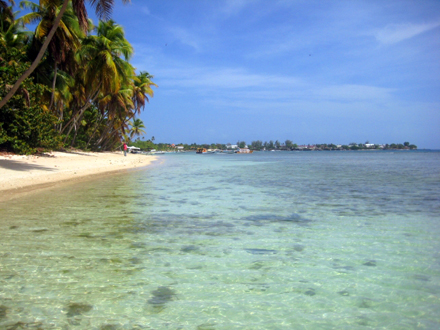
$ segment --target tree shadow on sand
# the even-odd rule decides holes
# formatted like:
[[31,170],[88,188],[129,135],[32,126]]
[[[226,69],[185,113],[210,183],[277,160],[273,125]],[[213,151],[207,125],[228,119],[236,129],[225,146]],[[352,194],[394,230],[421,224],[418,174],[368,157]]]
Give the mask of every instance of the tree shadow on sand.
[[35,164],[30,164],[12,160],[0,160],[0,167],[5,169],[17,171],[23,171],[38,170],[51,171],[55,171],[58,169],[56,168],[52,168]]

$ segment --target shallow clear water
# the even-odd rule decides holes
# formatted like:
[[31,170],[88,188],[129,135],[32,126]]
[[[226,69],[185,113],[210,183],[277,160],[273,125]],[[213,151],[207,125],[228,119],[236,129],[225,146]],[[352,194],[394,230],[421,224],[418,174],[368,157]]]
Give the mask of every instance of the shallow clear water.
[[193,329],[439,329],[440,322],[440,152],[267,152],[248,155],[166,155],[161,158],[164,163],[143,170],[50,190],[0,205],[0,329]]

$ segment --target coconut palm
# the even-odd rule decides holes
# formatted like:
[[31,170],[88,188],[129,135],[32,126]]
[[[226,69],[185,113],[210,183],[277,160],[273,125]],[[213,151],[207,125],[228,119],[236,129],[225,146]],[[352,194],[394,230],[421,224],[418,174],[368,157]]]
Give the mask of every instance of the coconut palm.
[[24,30],[23,24],[20,19],[16,19],[17,13],[13,13],[10,7],[4,6],[7,4],[5,3],[0,6],[0,44],[5,50],[13,48],[21,49],[27,44],[30,37],[32,33]]
[[86,77],[87,87],[93,90],[98,86],[108,92],[117,92],[122,84],[127,83],[134,72],[134,68],[127,62],[133,54],[133,48],[125,38],[123,27],[110,20],[106,22],[101,21],[97,28],[97,35],[88,36],[83,42],[78,58],[82,61],[87,61]]
[[[56,81],[58,74],[58,68],[61,64],[65,68],[68,57],[72,57],[72,54],[77,50],[80,45],[80,39],[85,36],[80,27],[78,20],[73,11],[71,3],[63,15],[58,28],[49,44],[50,53],[53,60],[53,68],[52,91],[49,109],[54,105]],[[34,44],[40,45],[42,40],[45,38],[52,27],[54,20],[63,4],[63,0],[50,0],[40,1],[39,5],[27,0],[22,0],[19,7],[29,9],[32,11],[19,19],[25,24],[39,22],[36,27],[35,31]]]
[[[10,15],[12,15],[12,12],[11,7],[9,7],[7,2],[4,0],[0,0],[0,9],[9,12]],[[11,6],[15,5],[15,1],[13,0],[8,0],[8,1]]]
[[[103,97],[106,100],[101,101],[99,106],[103,114],[106,105],[121,104],[119,100],[119,92],[121,85],[126,86],[123,90],[130,89],[130,98],[132,97],[132,93],[130,77],[134,75],[134,68],[125,60],[121,56],[127,59],[133,54],[133,48],[125,38],[123,28],[111,20],[106,22],[100,21],[97,30],[97,35],[93,35],[89,36],[82,41],[82,45],[76,56],[77,61],[81,63],[83,68],[77,75],[76,110],[73,111],[71,118],[65,125],[62,131],[69,127],[66,137],[69,135],[73,125],[77,125],[79,120],[87,109],[96,101]],[[119,108],[112,106],[108,109],[111,118]],[[128,94],[124,91],[123,96]]]
[[133,109],[132,94],[133,92],[131,86],[127,85],[120,88],[118,92],[109,94],[99,100],[98,105],[101,111],[105,111],[107,120],[107,127],[103,131],[97,142],[98,145],[102,145],[106,141],[112,136],[116,134],[115,131],[120,131],[121,134],[125,134],[125,129],[128,128],[127,124],[128,118],[132,118],[134,116]]
[[142,120],[138,118],[136,118],[129,122],[130,127],[131,126],[129,134],[131,140],[134,136],[139,136],[146,133],[144,124]]
[[[45,40],[37,56],[29,68],[17,81],[5,97],[0,102],[0,108],[2,108],[18,89],[21,84],[36,68],[42,59],[61,21],[61,19],[66,11],[71,2],[73,9],[84,32],[87,30],[88,21],[87,18],[87,13],[85,5],[85,0],[66,0],[61,7]],[[113,7],[113,0],[88,0],[95,9],[97,16],[100,18],[108,19]],[[0,0],[0,6],[5,6],[6,2],[4,0]],[[130,2],[130,0],[121,0],[125,3]],[[12,5],[13,1],[8,0]],[[47,2],[52,0],[43,0]]]
[[137,113],[140,114],[142,108],[144,108],[146,102],[150,102],[148,96],[153,97],[154,92],[150,86],[158,86],[150,80],[154,77],[147,72],[142,72],[132,80],[134,81],[133,89],[133,102]]

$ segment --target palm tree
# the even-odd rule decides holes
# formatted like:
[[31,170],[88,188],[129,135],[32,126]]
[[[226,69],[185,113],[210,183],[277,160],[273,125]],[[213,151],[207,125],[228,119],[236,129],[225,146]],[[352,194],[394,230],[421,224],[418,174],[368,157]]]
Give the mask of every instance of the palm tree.
[[[97,30],[97,35],[89,36],[83,40],[81,48],[76,55],[77,60],[84,68],[77,73],[77,89],[76,110],[72,113],[72,117],[64,126],[62,132],[70,125],[67,135],[69,135],[73,125],[77,123],[87,109],[96,101],[101,97],[105,99],[99,104],[102,114],[105,110],[105,105],[114,104],[119,102],[118,95],[121,85],[130,86],[131,82],[129,78],[134,75],[134,68],[125,60],[121,58],[121,54],[127,59],[133,54],[133,48],[125,38],[123,28],[111,20],[107,22],[100,21]],[[113,115],[118,107],[110,107],[110,115]]]
[[[1,109],[16,92],[23,81],[30,76],[30,75],[37,67],[44,55],[60,23],[63,16],[71,2],[75,13],[78,19],[80,25],[85,32],[88,24],[87,13],[84,0],[65,0],[62,7],[61,7],[45,40],[37,56],[31,65],[17,81],[5,97],[0,102],[0,107]],[[95,8],[97,16],[101,18],[108,19],[113,6],[113,0],[88,0]],[[6,3],[4,0],[0,0],[0,6],[5,7]],[[130,0],[121,0],[125,3],[130,2]],[[13,0],[8,1],[13,5]]]
[[[54,102],[56,82],[58,74],[58,68],[60,64],[65,65],[70,54],[74,53],[80,45],[80,38],[84,38],[84,34],[81,29],[77,18],[74,13],[71,4],[63,15],[58,28],[49,44],[50,53],[53,60],[53,68],[52,91],[49,109],[53,106]],[[40,1],[40,6],[30,1],[24,0],[20,2],[20,7],[29,9],[33,12],[27,14],[19,19],[25,24],[33,23],[39,21],[35,31],[34,45],[39,44],[46,36],[52,27],[53,22],[63,3],[63,0],[52,0]]]
[[150,80],[154,77],[147,72],[141,71],[139,75],[134,78],[133,95],[133,102],[137,113],[140,114],[141,108],[145,108],[145,101],[149,102],[148,96],[153,97],[154,92],[150,86],[158,86]]
[[21,49],[27,44],[30,36],[31,36],[31,32],[24,30],[22,21],[15,18],[17,13],[13,13],[10,7],[0,5],[0,44],[5,50],[13,48]]
[[90,36],[83,40],[82,46],[78,58],[87,62],[86,79],[89,88],[93,89],[97,86],[108,92],[117,92],[122,84],[127,83],[134,72],[134,68],[127,62],[133,54],[133,48],[125,38],[123,27],[110,20],[106,22],[101,21],[97,28],[97,35]]
[[[11,14],[12,14],[12,11],[8,5],[5,0],[0,0],[0,9],[7,11]],[[10,5],[14,6],[15,5],[15,1],[13,0],[9,0],[7,1],[11,4]]]
[[[81,90],[78,96],[76,109],[62,131],[69,127],[65,140],[66,142],[71,131],[75,127],[75,134],[72,141],[74,143],[77,132],[76,128],[79,124],[86,110],[94,103],[100,111],[99,121],[105,123],[105,127],[100,131],[100,135],[93,145],[102,149],[111,144],[117,134],[124,133],[127,123],[135,114],[134,110],[133,85],[134,69],[128,61],[133,52],[133,48],[125,38],[124,31],[121,26],[111,20],[106,22],[101,21],[96,29],[97,33],[84,39],[76,57],[79,62],[83,64],[84,70],[78,73],[82,76],[78,80]],[[92,134],[93,136],[101,126],[97,123]],[[88,140],[87,147],[91,140]]]
[[147,132],[143,129],[145,128],[144,124],[141,119],[137,118],[138,119],[134,119],[128,123],[131,126],[129,134],[130,134],[130,139],[131,139],[135,136],[139,136],[146,133]]

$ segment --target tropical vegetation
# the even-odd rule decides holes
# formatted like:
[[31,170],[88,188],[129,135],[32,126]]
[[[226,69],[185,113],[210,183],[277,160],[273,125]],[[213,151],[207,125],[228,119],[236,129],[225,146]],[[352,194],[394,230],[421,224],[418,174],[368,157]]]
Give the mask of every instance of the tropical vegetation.
[[199,144],[195,143],[189,144],[181,143],[176,145],[169,143],[154,143],[154,137],[145,141],[138,138],[134,141],[130,142],[132,146],[138,147],[142,150],[147,151],[154,149],[156,150],[175,151],[178,146],[182,147],[186,151],[195,151],[199,148],[225,150],[237,148],[247,148],[258,151],[266,150],[289,151],[295,150],[297,151],[301,151],[348,150],[413,150],[417,149],[417,146],[408,142],[396,144],[397,143],[387,144],[371,144],[367,142],[365,143],[351,143],[348,145],[322,144],[315,144],[299,145],[287,139],[285,142],[275,141],[272,140],[263,142],[260,140],[252,141],[249,145],[244,141],[239,141],[234,145],[230,144],[214,143],[209,144],[205,143]]
[[[127,141],[145,133],[145,125],[138,117],[154,93],[152,87],[156,86],[148,72],[137,72],[130,62],[134,49],[125,37],[124,28],[109,18],[114,0],[89,0],[100,18],[96,25],[87,17],[84,0],[41,0],[37,2],[24,0],[19,3],[21,9],[26,9],[27,13],[20,16],[19,12],[13,12],[14,1],[0,0],[0,149],[20,153],[33,153],[41,150],[73,147],[88,150],[113,150],[119,147],[122,141]],[[36,27],[34,33],[27,30],[29,23]]]

